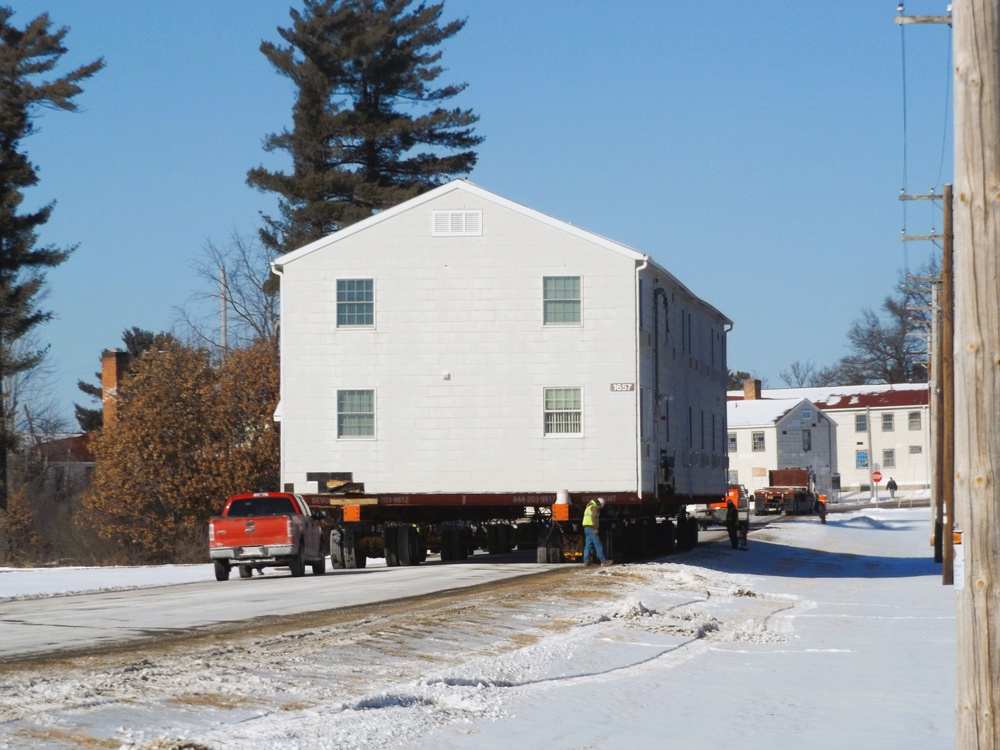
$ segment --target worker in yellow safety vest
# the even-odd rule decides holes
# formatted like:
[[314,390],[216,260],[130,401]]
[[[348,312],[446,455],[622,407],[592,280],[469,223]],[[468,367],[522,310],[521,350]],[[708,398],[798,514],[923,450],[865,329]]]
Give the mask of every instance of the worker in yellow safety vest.
[[585,508],[583,518],[583,525],[585,540],[583,555],[583,562],[585,566],[591,566],[595,564],[590,561],[591,549],[595,552],[601,566],[613,565],[613,561],[606,558],[599,536],[600,510],[604,507],[605,501],[600,497],[588,502]]

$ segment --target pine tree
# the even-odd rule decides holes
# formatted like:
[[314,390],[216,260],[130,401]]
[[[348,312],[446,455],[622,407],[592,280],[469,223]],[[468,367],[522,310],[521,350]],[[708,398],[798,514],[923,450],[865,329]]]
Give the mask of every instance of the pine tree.
[[[58,77],[49,77],[66,50],[62,43],[69,29],[51,30],[49,15],[43,13],[22,29],[11,24],[13,9],[0,6],[0,383],[14,374],[35,368],[41,361],[45,351],[18,352],[13,345],[39,324],[49,319],[52,314],[38,309],[39,296],[44,287],[45,271],[62,263],[74,249],[37,245],[39,229],[49,220],[53,207],[52,202],[33,212],[21,212],[24,191],[38,184],[37,169],[22,151],[22,141],[34,133],[34,115],[37,107],[69,111],[78,109],[73,100],[82,90],[79,84],[99,71],[105,64],[99,59]],[[6,505],[7,480],[6,455],[17,446],[9,414],[0,414],[0,509]]]
[[292,129],[266,138],[265,150],[287,152],[293,161],[291,173],[273,172],[258,166],[247,174],[250,186],[279,195],[279,218],[265,217],[260,237],[272,252],[284,253],[473,170],[477,157],[473,148],[483,140],[473,132],[478,116],[468,109],[446,108],[442,105],[465,90],[466,84],[433,86],[442,71],[440,45],[463,29],[464,19],[440,24],[444,2],[413,5],[412,0],[305,0],[303,13],[291,9],[292,27],[277,29],[287,46],[263,42],[260,49],[281,75],[288,77],[298,89]]

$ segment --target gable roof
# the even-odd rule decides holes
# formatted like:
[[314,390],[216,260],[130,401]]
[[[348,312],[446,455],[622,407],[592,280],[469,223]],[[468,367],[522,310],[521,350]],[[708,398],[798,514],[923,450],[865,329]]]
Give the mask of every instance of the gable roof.
[[456,179],[332,233],[274,260],[272,264],[280,268],[311,253],[331,245],[386,220],[455,191],[462,191],[491,202],[555,228],[611,250],[634,260],[648,259],[646,255],[626,246],[599,235],[592,233],[486,190],[464,179]]
[[610,250],[643,265],[668,279],[692,299],[716,315],[729,326],[733,322],[718,310],[692,292],[670,272],[652,260],[649,256],[629,247],[498,195],[463,179],[456,179],[316,240],[302,247],[278,257],[270,263],[272,270],[280,274],[285,266],[319,250],[329,247],[370,227],[456,191],[461,191],[498,205],[551,227]]
[[808,399],[797,398],[763,399],[745,401],[737,400],[729,401],[727,405],[727,422],[729,427],[774,426],[796,407],[804,402],[808,403]]
[[[854,410],[868,408],[884,408],[927,405],[929,401],[929,387],[927,383],[907,383],[905,384],[884,384],[849,386],[827,386],[803,388],[769,389],[761,390],[761,401],[771,401],[792,398],[807,398],[823,411]],[[728,391],[727,400],[731,402],[743,401],[744,391]]]

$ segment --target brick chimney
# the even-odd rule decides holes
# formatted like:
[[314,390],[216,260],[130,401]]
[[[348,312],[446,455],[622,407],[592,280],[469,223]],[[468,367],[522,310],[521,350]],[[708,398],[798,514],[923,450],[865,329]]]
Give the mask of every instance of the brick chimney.
[[115,421],[116,413],[118,386],[124,375],[128,359],[127,352],[116,350],[105,350],[101,356],[102,370],[101,381],[102,389],[103,423],[105,427],[111,426]]
[[743,385],[744,395],[744,400],[761,400],[761,381],[758,379],[749,379],[744,381]]

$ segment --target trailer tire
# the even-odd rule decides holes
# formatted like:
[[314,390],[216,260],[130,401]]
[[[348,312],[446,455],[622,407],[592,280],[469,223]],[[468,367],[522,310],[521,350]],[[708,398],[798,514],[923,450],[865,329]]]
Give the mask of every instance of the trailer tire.
[[398,527],[391,526],[384,528],[383,533],[384,553],[387,567],[396,567],[400,565],[400,561],[398,553],[398,540],[399,536]]
[[217,581],[228,581],[230,574],[230,565],[228,561],[216,559],[214,561],[214,566],[215,576]]
[[247,579],[252,577],[252,573],[253,569],[250,565],[244,564],[240,564],[238,567],[239,577],[243,579]]
[[675,524],[670,520],[666,520],[661,525],[663,542],[662,553],[666,555],[673,554],[676,550],[676,534],[677,532]]
[[413,566],[420,563],[418,546],[419,542],[417,531],[412,525],[404,525],[397,527],[397,553],[399,564],[403,566]]

